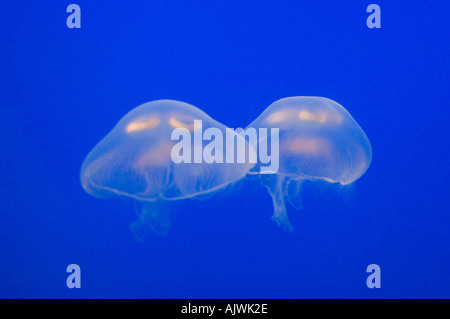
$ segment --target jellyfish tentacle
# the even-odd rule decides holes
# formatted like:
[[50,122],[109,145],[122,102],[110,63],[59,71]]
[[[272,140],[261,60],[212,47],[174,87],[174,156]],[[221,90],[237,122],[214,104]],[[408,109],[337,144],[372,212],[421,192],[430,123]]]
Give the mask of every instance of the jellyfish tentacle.
[[262,184],[266,186],[272,198],[274,209],[274,213],[272,217],[272,220],[282,227],[285,232],[292,232],[293,228],[289,221],[284,200],[284,196],[286,185],[286,177],[276,174],[271,174],[269,178],[266,176],[261,179]]

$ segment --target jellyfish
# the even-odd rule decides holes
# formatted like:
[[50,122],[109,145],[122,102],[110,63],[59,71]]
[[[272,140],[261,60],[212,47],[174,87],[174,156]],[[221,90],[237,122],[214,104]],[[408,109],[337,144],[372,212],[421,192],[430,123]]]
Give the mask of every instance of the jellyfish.
[[[280,225],[287,231],[291,231],[292,227],[287,216],[285,201],[289,202],[294,208],[302,209],[301,192],[302,184],[305,180],[314,181],[322,180],[330,183],[349,184],[361,177],[371,164],[372,152],[370,143],[365,133],[344,107],[332,100],[321,97],[289,97],[278,100],[265,109],[248,127],[259,128],[279,128],[279,134],[266,137],[275,139],[279,150],[279,167],[277,172],[262,172],[261,165],[255,166],[254,171],[259,174],[260,181],[268,190],[272,198],[274,209],[272,219]],[[258,142],[259,147],[266,145],[273,145],[274,140],[269,143],[261,138]]]
[[[170,224],[170,214],[164,207],[165,202],[194,198],[203,199],[211,195],[244,177],[255,164],[247,162],[237,163],[227,163],[223,158],[233,158],[233,154],[227,157],[227,152],[234,152],[234,148],[227,148],[222,135],[240,142],[247,143],[243,138],[196,107],[183,102],[172,100],[159,100],[140,105],[125,115],[109,133],[94,148],[87,156],[82,165],[80,175],[81,185],[88,194],[100,198],[116,196],[134,199],[138,220],[130,225],[131,230],[138,241],[144,241],[149,233],[166,234]],[[249,145],[249,151],[253,151]]]

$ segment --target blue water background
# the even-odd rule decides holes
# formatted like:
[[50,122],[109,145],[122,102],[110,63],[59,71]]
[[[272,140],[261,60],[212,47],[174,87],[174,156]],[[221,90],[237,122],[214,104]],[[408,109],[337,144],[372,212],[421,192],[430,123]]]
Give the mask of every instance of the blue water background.
[[[93,1],[76,1],[81,8],[81,29],[66,28],[68,1],[3,1],[0,10],[0,135],[1,139],[0,244],[0,297],[103,298],[423,298],[450,297],[449,174],[449,57],[450,3],[446,1],[377,1],[382,10],[382,29],[368,29],[366,23],[368,1]],[[245,127],[276,99],[296,95],[329,97],[343,105],[364,129],[373,146],[373,162],[366,174],[353,185],[344,189],[311,184],[304,190],[304,210],[287,209],[295,231],[287,235],[271,221],[272,201],[264,188],[249,179],[209,200],[180,202],[167,236],[152,236],[143,244],[134,240],[128,225],[136,218],[132,202],[92,198],[80,187],[79,170],[86,155],[126,112],[144,102],[165,98],[190,102],[229,127]],[[66,288],[66,266],[73,263],[81,266],[81,289]],[[381,289],[366,288],[366,267],[373,262],[381,267]]]

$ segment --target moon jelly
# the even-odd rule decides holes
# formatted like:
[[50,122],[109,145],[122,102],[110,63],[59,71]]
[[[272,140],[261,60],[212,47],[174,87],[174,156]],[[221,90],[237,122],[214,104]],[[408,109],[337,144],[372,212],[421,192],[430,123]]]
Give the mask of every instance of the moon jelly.
[[[295,208],[301,209],[301,201],[300,194],[302,180],[321,180],[333,183],[348,184],[358,179],[368,168],[371,162],[372,152],[370,143],[365,133],[344,107],[332,100],[321,97],[288,97],[277,101],[272,104],[257,117],[248,127],[261,128],[279,128],[279,170],[270,174],[260,174],[260,182],[267,187],[273,201],[274,213],[272,219],[288,231],[292,230],[286,211],[285,200],[289,201]],[[260,140],[258,145],[267,144],[265,140]]]
[[[168,212],[160,204],[167,201],[204,197],[244,177],[255,164],[247,163],[207,163],[202,161],[191,163],[175,163],[171,156],[176,142],[172,140],[174,130],[182,128],[182,132],[188,133],[195,130],[194,121],[201,120],[203,129],[213,128],[215,131],[220,130],[225,136],[226,126],[216,121],[199,109],[187,103],[171,100],[159,100],[140,105],[124,116],[107,136],[103,138],[88,155],[82,165],[80,175],[81,183],[86,192],[93,196],[101,198],[113,196],[122,196],[134,199],[139,207],[138,220],[129,226],[138,240],[147,235],[144,228],[149,228],[157,233],[163,234],[167,232],[169,224]],[[224,155],[227,150],[224,143],[214,142],[215,152]],[[203,147],[204,140],[190,142],[191,153]],[[239,134],[232,133],[236,139],[243,139]]]

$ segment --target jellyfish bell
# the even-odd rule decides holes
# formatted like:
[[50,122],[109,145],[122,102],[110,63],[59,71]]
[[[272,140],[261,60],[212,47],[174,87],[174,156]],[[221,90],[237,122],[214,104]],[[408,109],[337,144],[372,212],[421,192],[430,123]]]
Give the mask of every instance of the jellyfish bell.
[[[130,226],[137,239],[144,237],[146,227],[157,233],[163,234],[167,232],[170,221],[169,215],[162,206],[165,202],[193,198],[204,198],[211,195],[230,184],[244,177],[255,164],[247,162],[242,163],[196,162],[176,162],[173,158],[174,147],[178,142],[172,138],[175,130],[194,133],[189,144],[191,149],[184,149],[183,152],[195,153],[197,148],[205,148],[214,141],[195,139],[196,131],[195,122],[201,120],[203,130],[210,128],[225,134],[226,126],[218,122],[199,109],[187,103],[171,100],[159,100],[140,105],[125,115],[117,124],[94,148],[87,156],[81,167],[80,178],[82,186],[89,195],[101,198],[116,196],[131,198],[135,200],[138,211],[138,221]],[[225,142],[215,141],[214,150],[208,149],[215,154],[226,154]],[[231,136],[237,140],[242,139],[237,133]]]
[[[295,208],[301,208],[301,186],[303,181],[308,180],[313,181],[320,180],[332,183],[349,184],[358,179],[368,168],[371,162],[372,152],[370,143],[365,133],[345,108],[333,100],[321,97],[287,97],[273,103],[262,112],[248,127],[265,128],[275,127],[279,128],[278,144],[280,157],[278,171],[272,173],[259,171],[261,183],[267,187],[272,198],[274,207],[273,219],[287,230],[292,230],[286,211],[285,200],[289,201]],[[253,173],[258,173],[258,165],[253,169]],[[263,143],[269,145],[266,141],[260,139],[259,144]]]

